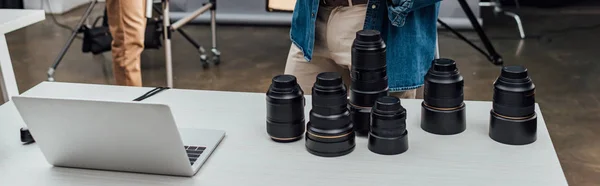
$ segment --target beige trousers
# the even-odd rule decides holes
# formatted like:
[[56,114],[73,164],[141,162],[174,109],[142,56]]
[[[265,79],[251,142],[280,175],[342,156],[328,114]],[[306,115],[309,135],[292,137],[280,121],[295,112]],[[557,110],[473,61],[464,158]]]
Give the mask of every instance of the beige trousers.
[[[322,72],[337,72],[341,74],[347,87],[350,87],[351,80],[350,76],[351,54],[351,47],[357,31],[363,30],[364,21],[366,14],[367,5],[355,5],[348,7],[319,7],[316,23],[315,38],[312,62],[307,62],[303,56],[303,52],[296,46],[292,43],[288,56],[284,73],[296,76],[298,82],[306,94],[310,94],[317,75]],[[407,98],[414,99],[416,94],[416,90],[411,90],[400,92],[390,92],[390,95],[407,99]]]
[[113,38],[112,47],[113,69],[114,77],[117,85],[136,86],[142,86],[141,67],[141,61],[140,56],[144,48],[144,37],[146,24],[145,9],[145,0],[106,0],[108,21],[111,34]]

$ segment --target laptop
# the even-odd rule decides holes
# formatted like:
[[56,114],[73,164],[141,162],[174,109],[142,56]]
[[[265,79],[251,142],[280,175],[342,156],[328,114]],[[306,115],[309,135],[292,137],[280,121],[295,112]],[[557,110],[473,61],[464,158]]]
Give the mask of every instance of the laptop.
[[59,167],[64,167],[128,172],[130,172],[191,177],[195,175],[224,138],[226,132],[219,130],[178,128],[168,105],[126,101],[108,101],[48,98],[15,96],[13,102],[49,164]]

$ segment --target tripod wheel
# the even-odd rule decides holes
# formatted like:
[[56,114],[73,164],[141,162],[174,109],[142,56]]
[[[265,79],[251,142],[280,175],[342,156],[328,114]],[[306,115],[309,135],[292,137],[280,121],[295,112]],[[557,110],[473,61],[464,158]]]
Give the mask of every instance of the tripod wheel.
[[205,69],[209,68],[209,64],[207,60],[205,59],[200,59],[201,64],[203,69]]
[[203,69],[207,69],[209,66],[208,60],[206,55],[204,54],[200,54],[200,62],[203,68]]
[[492,57],[491,55],[491,60],[494,65],[503,65],[503,58],[501,56],[497,55],[493,55]]
[[214,65],[219,65],[220,63],[220,56],[216,55],[214,55],[213,57],[212,55],[212,60],[211,60]]

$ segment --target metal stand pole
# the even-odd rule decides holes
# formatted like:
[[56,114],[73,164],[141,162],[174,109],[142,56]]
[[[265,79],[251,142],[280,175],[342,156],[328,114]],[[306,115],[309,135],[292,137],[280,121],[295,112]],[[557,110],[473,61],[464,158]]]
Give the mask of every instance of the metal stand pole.
[[436,37],[435,52],[435,59],[440,59],[440,54],[441,56],[440,52],[439,41],[439,36],[436,32]]
[[[189,42],[198,50],[201,64],[203,68],[208,68],[209,66],[207,55],[204,53],[206,52],[203,46],[201,45],[189,36],[190,35],[181,28],[177,29],[176,30]],[[163,15],[162,11],[154,6],[151,8],[161,16]],[[173,28],[173,26],[170,27]]]
[[64,45],[59,54],[52,65],[47,72],[48,77],[48,81],[54,81],[54,73],[61,61],[70,47],[75,38],[79,32],[79,30],[83,25],[86,19],[88,18],[97,2],[97,0],[93,0],[87,8],[83,16],[79,21],[73,30],[66,44]]
[[191,21],[203,13],[209,10],[211,11],[211,20],[212,42],[213,46],[212,50],[212,60],[215,65],[219,64],[220,60],[220,53],[216,47],[216,0],[209,0],[209,3],[205,3],[201,8],[193,12],[189,15],[171,24],[169,14],[169,0],[162,0],[163,8],[162,12],[163,16],[163,20],[165,40],[165,51],[166,65],[167,85],[169,88],[173,88],[172,56],[171,43],[172,32],[177,30],[180,33],[193,45],[199,49],[201,61],[204,68],[208,68],[208,63],[206,63],[206,56],[204,53],[204,48],[196,42],[186,33],[179,29],[184,25]]
[[215,65],[218,65],[220,62],[220,57],[221,53],[220,52],[217,48],[216,33],[216,9],[217,3],[216,5],[216,0],[212,0],[208,1],[212,4],[212,6],[210,10],[211,14],[211,25],[212,43],[212,47],[211,51],[213,55],[212,56],[212,60]]
[[164,0],[162,1],[163,9],[163,18],[165,47],[165,55],[166,73],[167,87],[172,88],[173,88],[173,72],[172,67],[171,40],[172,34],[170,22],[169,11],[169,4],[168,0]]

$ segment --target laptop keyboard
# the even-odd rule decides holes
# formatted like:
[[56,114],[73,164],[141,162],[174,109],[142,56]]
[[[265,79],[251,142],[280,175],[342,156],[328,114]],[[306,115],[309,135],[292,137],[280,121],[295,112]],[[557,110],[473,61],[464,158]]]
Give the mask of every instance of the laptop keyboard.
[[193,146],[184,146],[185,149],[189,158],[190,163],[192,166],[195,162],[203,152],[206,148],[207,147]]

